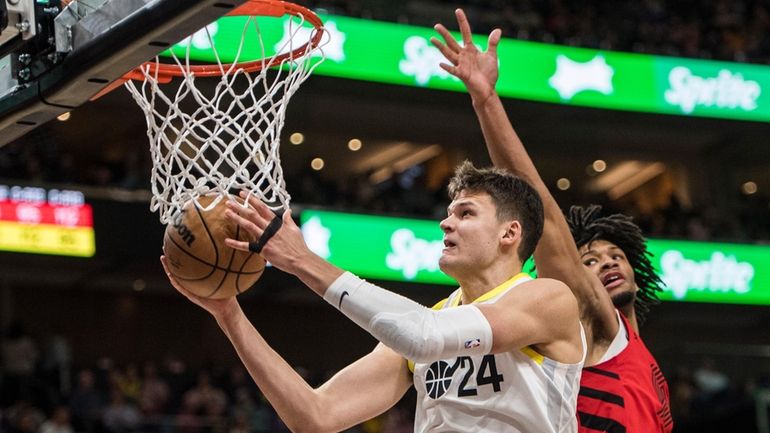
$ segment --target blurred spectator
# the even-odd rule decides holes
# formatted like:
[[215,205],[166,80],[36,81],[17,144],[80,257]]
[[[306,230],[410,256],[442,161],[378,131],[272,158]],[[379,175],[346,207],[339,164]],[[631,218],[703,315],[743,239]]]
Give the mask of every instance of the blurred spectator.
[[26,400],[19,400],[7,409],[8,427],[9,433],[36,433],[45,420],[43,412]]
[[166,406],[169,399],[169,386],[163,379],[158,376],[156,364],[147,361],[144,365],[144,375],[142,380],[142,384],[139,401],[140,408],[145,416],[153,416],[165,413]]
[[46,382],[52,386],[51,392],[55,395],[50,396],[52,400],[60,404],[61,397],[70,393],[71,389],[71,374],[72,350],[68,342],[62,335],[55,335],[48,336],[41,365],[43,375],[46,379]]
[[230,413],[230,433],[269,433],[272,415],[270,410],[264,405],[254,399],[248,388],[244,386],[237,389],[234,396],[232,407]]
[[70,414],[69,409],[65,406],[59,406],[54,409],[51,418],[45,421],[41,426],[38,433],[74,433],[74,429],[70,423]]
[[206,371],[201,371],[198,375],[198,380],[196,386],[186,392],[183,398],[185,408],[193,413],[202,415],[213,416],[220,416],[224,414],[227,403],[227,397],[223,391],[212,384],[210,374]]
[[102,422],[107,431],[111,433],[124,433],[136,431],[141,424],[142,418],[138,408],[127,400],[124,394],[118,388],[113,388],[110,394],[111,398],[110,402],[105,408],[102,415]]
[[101,416],[102,409],[105,402],[102,396],[95,387],[96,383],[93,371],[89,369],[85,369],[78,372],[77,382],[74,390],[70,398],[70,407],[75,429],[79,432],[93,433],[100,430]]
[[675,374],[670,377],[670,393],[672,416],[677,422],[688,421],[691,417],[691,406],[697,390],[692,378],[692,375],[689,369],[680,366]]
[[31,336],[27,334],[20,322],[12,322],[8,327],[5,337],[2,342],[1,349],[3,372],[3,390],[1,403],[5,406],[21,399],[29,401],[33,398],[34,376],[39,354],[37,345]]
[[182,397],[184,393],[190,386],[190,380],[188,376],[187,368],[185,363],[173,354],[169,354],[165,356],[161,378],[169,386],[169,397],[167,405],[167,410],[171,413],[177,413],[182,403]]
[[236,395],[240,390],[244,389],[248,390],[257,388],[245,369],[242,365],[233,365],[229,370],[227,380],[224,387],[224,390],[229,401],[236,401]]
[[125,372],[115,368],[111,374],[111,385],[117,388],[122,393],[128,403],[137,404],[139,403],[142,386],[142,382],[139,376],[138,368],[135,363],[131,363],[126,367]]

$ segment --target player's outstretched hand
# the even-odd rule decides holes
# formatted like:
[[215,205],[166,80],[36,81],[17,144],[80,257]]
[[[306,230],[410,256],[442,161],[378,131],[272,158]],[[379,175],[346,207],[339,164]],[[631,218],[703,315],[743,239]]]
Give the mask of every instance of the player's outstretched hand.
[[440,66],[446,71],[460,79],[465,85],[475,102],[482,102],[495,92],[495,86],[499,75],[497,49],[501,36],[501,29],[496,29],[491,32],[488,38],[488,44],[486,52],[482,52],[473,44],[470,25],[464,11],[458,8],[455,12],[462,37],[462,45],[452,36],[443,24],[435,24],[434,29],[443,37],[443,43],[435,37],[431,37],[432,44],[439,49],[449,63],[441,63]]
[[196,295],[185,289],[176,279],[170,271],[167,261],[165,256],[161,256],[160,259],[165,272],[170,282],[175,289],[192,302],[201,307],[216,318],[225,317],[230,314],[239,307],[238,303],[234,295],[232,298],[216,299],[204,298]]
[[[274,266],[288,273],[296,274],[296,267],[301,265],[303,258],[312,253],[305,243],[301,231],[292,218],[290,209],[285,210],[279,217],[264,203],[257,197],[242,191],[240,197],[248,201],[249,208],[230,200],[227,203],[228,208],[224,214],[230,221],[239,225],[250,234],[256,242],[248,242],[227,238],[224,243],[229,247],[244,251],[250,250],[259,253]],[[263,238],[265,231],[267,235]]]

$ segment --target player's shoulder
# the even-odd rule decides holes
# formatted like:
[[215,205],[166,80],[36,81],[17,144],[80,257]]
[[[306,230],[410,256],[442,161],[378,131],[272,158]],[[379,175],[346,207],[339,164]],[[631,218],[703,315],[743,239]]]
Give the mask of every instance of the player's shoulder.
[[565,283],[560,280],[549,278],[535,278],[522,284],[522,289],[529,290],[535,290],[541,294],[548,294],[571,293],[570,288]]
[[517,286],[518,292],[515,296],[529,298],[531,302],[546,302],[553,307],[561,310],[568,311],[573,310],[577,311],[578,307],[576,299],[569,287],[563,282],[559,280],[551,278],[536,278]]

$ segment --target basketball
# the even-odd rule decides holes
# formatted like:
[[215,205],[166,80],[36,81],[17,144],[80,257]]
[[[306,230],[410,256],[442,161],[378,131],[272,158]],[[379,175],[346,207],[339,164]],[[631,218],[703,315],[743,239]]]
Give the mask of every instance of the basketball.
[[203,211],[217,196],[208,195],[198,198],[199,207],[192,201],[185,204],[181,211],[176,213],[165,229],[163,248],[170,272],[183,287],[194,294],[205,298],[222,299],[238,295],[253,286],[263,273],[266,262],[261,255],[248,251],[239,251],[225,245],[224,240],[228,238],[249,241],[248,234],[238,225],[230,222],[225,217],[226,204],[227,199],[223,198],[215,207],[207,211]]

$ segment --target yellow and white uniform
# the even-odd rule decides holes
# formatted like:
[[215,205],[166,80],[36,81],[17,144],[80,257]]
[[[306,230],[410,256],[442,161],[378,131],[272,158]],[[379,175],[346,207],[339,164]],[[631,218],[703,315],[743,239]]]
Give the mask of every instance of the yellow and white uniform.
[[[431,432],[557,433],[577,433],[576,406],[580,377],[586,351],[585,335],[581,324],[581,336],[583,348],[583,359],[578,364],[564,364],[542,356],[529,347],[508,352],[481,356],[465,356],[428,363],[409,363],[413,371],[414,385],[417,391],[417,403],[414,432],[418,433]],[[512,288],[531,279],[526,273],[520,273],[474,301],[474,303],[494,303]],[[451,308],[460,304],[462,290],[458,289],[445,300],[438,303],[433,309]]]

